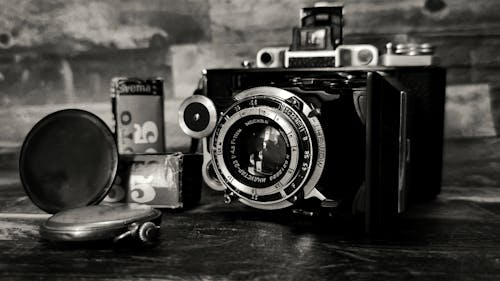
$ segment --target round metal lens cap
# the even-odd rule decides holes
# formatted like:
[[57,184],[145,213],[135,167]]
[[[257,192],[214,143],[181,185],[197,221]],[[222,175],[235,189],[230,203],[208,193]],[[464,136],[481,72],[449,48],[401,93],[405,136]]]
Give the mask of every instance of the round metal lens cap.
[[98,203],[106,196],[112,185],[116,173],[118,161],[118,154],[114,137],[104,122],[96,116],[86,111],[74,109],[67,109],[50,114],[37,123],[28,134],[21,149],[19,167],[21,181],[27,194],[34,203],[43,210],[49,213],[54,213],[64,210]]

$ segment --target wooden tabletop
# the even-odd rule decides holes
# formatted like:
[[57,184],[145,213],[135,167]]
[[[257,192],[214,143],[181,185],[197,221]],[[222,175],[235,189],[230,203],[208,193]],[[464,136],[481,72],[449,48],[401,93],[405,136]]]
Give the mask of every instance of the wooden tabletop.
[[[500,280],[500,188],[486,184],[495,181],[494,164],[500,162],[494,153],[480,164],[471,160],[468,170],[458,164],[477,154],[461,153],[463,147],[472,147],[478,151],[486,151],[499,142],[491,140],[448,143],[444,173],[446,185],[436,201],[416,206],[397,222],[397,226],[380,236],[367,236],[355,226],[330,219],[317,219],[281,212],[259,211],[245,207],[236,202],[229,205],[224,204],[221,193],[204,190],[200,206],[186,211],[164,211],[159,244],[151,248],[121,248],[108,243],[56,244],[41,240],[37,227],[48,217],[30,202],[20,185],[14,165],[5,165],[0,174],[0,280],[30,280],[39,279],[62,280],[148,280],[152,279],[181,280],[397,280]],[[462,186],[448,167],[458,171],[463,178],[474,178],[466,172],[485,165],[477,186]]]

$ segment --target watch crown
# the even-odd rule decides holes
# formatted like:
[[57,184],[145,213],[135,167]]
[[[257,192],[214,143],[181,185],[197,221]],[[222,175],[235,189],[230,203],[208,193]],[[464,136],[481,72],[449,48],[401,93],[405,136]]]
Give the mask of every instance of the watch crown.
[[148,244],[153,242],[153,241],[157,239],[159,232],[159,228],[161,228],[152,222],[145,222],[139,227],[138,232],[138,236],[141,242]]

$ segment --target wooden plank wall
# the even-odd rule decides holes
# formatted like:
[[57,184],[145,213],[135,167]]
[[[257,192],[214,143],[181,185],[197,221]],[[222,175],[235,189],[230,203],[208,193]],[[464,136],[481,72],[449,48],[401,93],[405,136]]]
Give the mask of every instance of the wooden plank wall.
[[[437,47],[436,55],[441,58],[441,64],[448,69],[448,97],[446,127],[446,137],[457,137],[493,136],[500,132],[500,82],[497,82],[500,72],[500,17],[497,13],[500,9],[500,2],[491,0],[468,1],[464,0],[407,0],[403,1],[383,0],[372,1],[360,0],[345,0],[345,13],[344,42],[348,44],[366,43],[373,44],[383,51],[387,42],[400,43],[414,42],[418,43],[429,42]],[[291,27],[298,25],[298,12],[300,7],[312,5],[314,1],[295,0],[285,1],[274,1],[210,0],[210,12],[212,41],[202,46],[176,46],[173,50],[175,62],[185,61],[197,53],[192,48],[199,49],[198,61],[193,63],[194,67],[189,73],[195,73],[194,77],[177,69],[175,63],[173,70],[178,96],[190,93],[182,85],[192,85],[201,66],[210,67],[238,66],[241,60],[255,57],[256,52],[262,47],[271,46],[288,46],[291,41]],[[183,48],[188,49],[187,55],[183,54]],[[182,70],[189,68],[183,65]]]
[[[253,59],[260,48],[270,46],[285,46],[291,43],[291,28],[298,24],[298,15],[300,7],[312,5],[315,1],[303,0],[154,0],[146,1],[116,0],[102,1],[26,0],[18,1],[0,0],[0,127],[0,131],[9,132],[0,136],[0,143],[19,143],[34,122],[51,110],[67,107],[82,107],[97,113],[109,122],[109,79],[116,75],[163,76],[167,81],[167,129],[170,134],[169,139],[183,140],[175,123],[176,108],[181,100],[193,91],[201,68],[238,66],[243,59]],[[493,136],[500,132],[500,57],[498,53],[500,49],[500,2],[492,0],[467,1],[463,0],[345,0],[345,43],[372,43],[383,50],[385,42],[428,42],[435,45],[443,66],[448,68],[448,94],[446,133],[448,137]]]

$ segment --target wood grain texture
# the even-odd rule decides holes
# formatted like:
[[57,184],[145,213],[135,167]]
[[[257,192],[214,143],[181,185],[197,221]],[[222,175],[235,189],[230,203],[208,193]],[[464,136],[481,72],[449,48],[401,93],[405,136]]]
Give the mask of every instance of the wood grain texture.
[[[496,187],[500,186],[500,140],[496,137],[486,137],[480,138],[477,137],[473,138],[456,138],[446,139],[444,143],[443,160],[443,173],[442,182],[444,186],[460,186],[465,187],[469,186],[480,187]],[[19,184],[18,175],[10,170],[16,171],[17,167],[19,144],[15,146],[5,149],[0,149],[0,168],[0,185],[7,186],[10,191],[15,195],[15,186]],[[189,143],[189,138],[184,135],[177,123],[172,117],[166,115],[166,120],[171,120],[167,123],[166,131],[177,137],[167,137],[167,148],[171,151],[186,150]],[[110,123],[110,113],[106,110],[107,106],[103,105],[100,111],[93,111]],[[183,100],[175,100],[177,103],[166,103],[167,108],[176,108]],[[43,116],[33,112],[33,116],[27,118],[27,123],[35,122],[30,118],[37,119]],[[25,126],[25,130],[29,130],[29,126]],[[84,107],[78,107],[76,108],[89,109]]]
[[117,76],[148,77],[165,77],[165,97],[172,97],[171,60],[168,47],[173,44],[183,44],[210,40],[208,9],[208,2],[187,0],[179,1],[161,1],[155,0],[144,3],[117,0],[105,1],[62,1],[58,0],[38,1],[23,0],[15,3],[11,1],[0,1],[0,85],[2,89],[0,101],[0,109],[16,105],[51,104],[82,102],[101,102],[109,100],[110,78]]
[[445,136],[449,138],[467,136],[471,137],[488,136],[493,136],[496,134],[491,107],[490,90],[488,84],[461,84],[463,85],[447,86],[446,97],[447,99],[445,113]]
[[[368,237],[363,235],[353,225],[329,220],[321,220],[295,216],[288,213],[258,211],[243,207],[237,203],[230,206],[223,204],[221,195],[205,191],[202,203],[198,208],[180,213],[164,212],[160,242],[156,247],[148,249],[115,248],[108,243],[56,244],[40,240],[37,230],[42,219],[9,220],[0,218],[0,248],[4,254],[0,262],[2,279],[28,280],[34,278],[47,278],[54,280],[118,279],[123,280],[141,279],[194,280],[343,280],[350,278],[361,280],[442,280],[451,278],[455,280],[496,280],[500,271],[500,252],[496,246],[500,242],[498,217],[500,213],[497,203],[478,203],[468,199],[472,194],[463,189],[460,199],[454,196],[456,189],[450,189],[431,205],[421,206],[398,223],[396,227],[380,237]],[[498,190],[490,188],[484,197],[498,196]]]
[[[500,162],[498,138],[450,140],[445,147],[445,186],[436,201],[415,206],[382,235],[365,236],[355,221],[324,219],[298,216],[287,212],[260,211],[246,207],[237,202],[227,205],[223,203],[222,194],[204,188],[200,205],[190,210],[180,211],[164,211],[159,245],[152,248],[136,248],[114,247],[109,243],[89,243],[67,244],[50,243],[39,238],[38,227],[43,221],[42,212],[31,203],[16,180],[16,170],[2,170],[0,185],[0,249],[3,255],[0,261],[0,280],[28,280],[39,279],[62,280],[283,280],[497,280],[500,275],[500,190],[496,187],[500,182],[486,182],[477,177],[467,177],[481,171],[483,177],[498,178],[496,168]],[[5,213],[37,214],[32,216],[14,217]]]
[[459,138],[446,141],[444,147],[443,184],[446,186],[465,186],[488,187],[496,187],[500,186],[500,142],[498,138],[494,137],[488,138]]
[[[165,92],[167,98],[183,98],[191,94],[196,85],[201,68],[238,67],[242,60],[254,60],[258,50],[264,47],[290,45],[292,38],[292,27],[299,25],[299,9],[311,5],[316,1],[305,0],[251,1],[238,0],[168,1],[154,0],[141,3],[132,0],[90,1],[85,2],[53,0],[43,1],[24,0],[12,5],[11,1],[3,0],[0,6],[0,111],[18,108],[22,116],[23,106],[59,104],[68,107],[75,103],[102,103],[109,100],[109,79],[114,76],[162,76],[166,82]],[[463,0],[407,0],[403,1],[383,0],[372,1],[350,0],[345,2],[345,44],[371,43],[383,51],[386,42],[429,42],[437,47],[436,54],[448,71],[447,79],[448,85],[464,85],[487,84],[482,95],[490,97],[495,133],[500,132],[500,84],[497,79],[500,72],[500,19],[496,14],[500,4],[492,0],[469,1]],[[13,124],[0,140],[21,142],[25,131],[23,123],[17,124],[17,119],[4,119],[4,123]],[[461,124],[449,118],[450,126],[462,132],[473,132],[476,125],[460,128]],[[472,111],[474,106],[467,104],[465,110]],[[485,127],[491,124],[481,123],[476,127]],[[468,138],[475,134],[461,134]]]
[[[367,43],[375,45],[383,52],[387,42],[401,43],[412,42],[428,42],[437,47],[436,55],[440,58],[440,64],[448,69],[447,81],[449,85],[483,83],[494,85],[498,84],[499,62],[500,19],[496,12],[500,7],[497,1],[485,0],[472,2],[463,0],[455,1],[430,0],[424,1],[417,0],[395,1],[388,0],[370,1],[354,0],[345,2],[345,11],[344,42],[350,44],[360,44]],[[261,43],[263,47],[270,46],[288,46],[292,40],[291,27],[298,25],[298,10],[304,6],[311,5],[313,1],[285,1],[279,6],[280,1],[257,1],[250,4],[239,5],[242,1],[222,1],[212,0],[211,5],[212,33],[215,44],[226,44],[226,50],[245,43]],[[493,110],[496,132],[500,126],[498,117],[500,109],[494,101]],[[493,85],[490,92],[483,92],[484,95],[500,96],[500,92]],[[230,15],[224,16],[224,10],[231,10]],[[459,123],[451,123],[451,127],[459,127]],[[247,55],[252,58],[255,54],[253,52]],[[472,105],[466,110],[474,110]],[[473,136],[467,133],[462,136]]]
[[400,1],[383,0],[381,1],[367,1],[359,0],[345,2],[346,18],[350,20],[346,26],[346,34],[365,34],[376,33],[380,34],[389,33],[399,33],[410,34],[414,33],[433,34],[469,34],[484,35],[499,34],[500,21],[496,12],[499,7],[499,2],[492,0],[486,0],[473,2],[464,0],[452,1],[441,1],[445,4],[441,9],[433,10],[428,5],[429,1],[410,0]]
[[[498,1],[486,0],[472,2],[464,0],[452,1],[443,1],[446,6],[437,10],[430,9],[426,3],[431,1],[411,0],[400,1],[386,0],[370,1],[356,0],[344,1],[345,18],[346,20],[344,30],[346,36],[401,35],[448,36],[471,36],[500,35],[500,21],[496,12],[500,7]],[[243,41],[274,42],[285,43],[290,42],[291,36],[290,28],[299,24],[299,8],[306,6],[310,6],[315,2],[304,0],[282,1],[270,1],[266,0],[247,2],[239,0],[224,1],[220,0],[210,0],[210,13],[212,21],[213,39],[222,42],[239,42]],[[231,11],[230,15],[225,15],[225,11]],[[265,37],[266,33],[271,35]]]
[[[0,124],[0,129],[5,135],[1,138],[0,146],[8,144],[9,148],[4,148],[4,154],[0,147],[0,165],[2,165],[2,157],[13,160],[15,160],[12,155],[16,153],[20,148],[23,140],[34,125],[45,116],[53,112],[69,108],[75,108],[85,110],[95,114],[107,124],[110,130],[114,130],[111,107],[111,102],[78,103],[32,106],[12,107],[4,110],[0,110],[0,120],[4,120]],[[190,143],[190,138],[182,132],[178,122],[178,109],[183,99],[167,99],[164,104],[165,138],[168,151],[185,151]],[[3,163],[9,165],[16,164],[12,162]]]
[[52,52],[56,51],[66,54],[91,50],[96,47],[108,47],[122,49],[146,48],[156,43],[154,38],[167,40],[171,43],[180,43],[191,42],[209,39],[210,33],[206,27],[208,22],[207,12],[208,6],[207,1],[194,1],[190,0],[176,1],[163,1],[155,0],[144,3],[129,0],[123,1],[118,0],[104,1],[64,1],[58,0],[38,1],[22,0],[13,5],[11,1],[3,0],[0,4],[0,14],[1,18],[0,33],[4,34],[9,40],[1,41],[3,47],[16,48],[38,48],[46,46],[46,51]]
[[[300,7],[313,5],[314,1],[305,0],[279,1],[262,0],[249,2],[244,0],[164,1],[157,0],[140,3],[133,1],[91,1],[85,4],[74,1],[51,0],[42,2],[24,0],[15,5],[5,0],[0,2],[2,18],[0,22],[0,44],[6,40],[0,51],[0,111],[12,107],[30,105],[88,103],[109,101],[109,79],[114,76],[163,76],[166,82],[166,97],[184,98],[193,92],[201,69],[216,67],[238,67],[243,59],[253,60],[258,49],[269,46],[288,46],[292,38],[292,27],[298,25]],[[500,4],[491,0],[474,1],[416,0],[395,1],[387,0],[368,1],[352,0],[345,2],[345,43],[371,43],[383,50],[386,42],[428,42],[435,45],[442,65],[448,69],[447,85],[486,84],[489,91],[481,94],[491,96],[493,121],[496,132],[500,131],[500,90],[498,79],[500,61],[498,53],[500,42],[499,20],[495,12]],[[15,141],[20,142],[24,133],[14,130]],[[9,134],[5,134],[4,142],[14,139]],[[467,111],[474,110],[473,106],[465,105]],[[451,127],[459,127],[460,123],[451,123]],[[473,130],[469,127],[460,130],[466,132]],[[17,122],[9,118],[6,123]],[[161,38],[168,33],[166,41]]]

